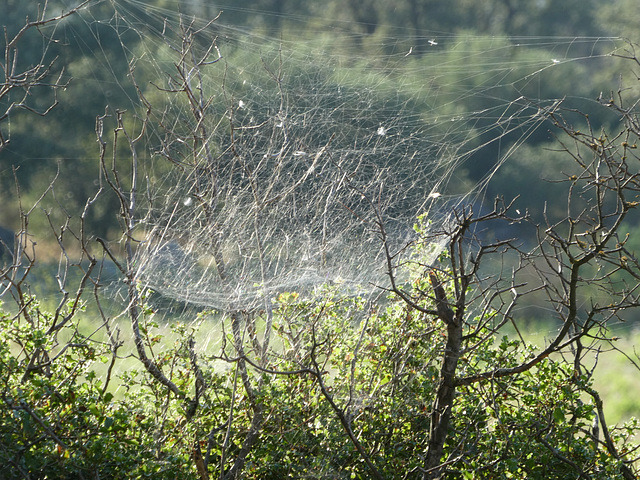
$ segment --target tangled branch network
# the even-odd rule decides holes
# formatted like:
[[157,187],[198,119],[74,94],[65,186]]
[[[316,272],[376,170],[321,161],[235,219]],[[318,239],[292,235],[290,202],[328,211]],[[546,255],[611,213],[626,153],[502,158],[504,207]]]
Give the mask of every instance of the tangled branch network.
[[[446,222],[451,209],[463,202],[480,203],[492,174],[536,131],[557,100],[545,97],[540,87],[584,62],[610,53],[614,40],[545,38],[505,39],[440,35],[428,44],[432,49],[416,57],[404,39],[386,38],[373,46],[377,55],[353,53],[350,36],[316,35],[294,40],[259,35],[224,24],[224,15],[212,22],[203,21],[206,5],[192,4],[204,11],[191,16],[145,6],[142,2],[118,1],[106,21],[85,14],[85,22],[110,26],[119,36],[143,106],[138,116],[146,120],[146,163],[138,169],[146,190],[138,215],[140,239],[137,255],[138,279],[169,298],[223,310],[258,307],[278,292],[286,290],[310,291],[327,282],[343,282],[361,293],[386,284],[387,250],[396,266],[402,264],[417,216],[426,215],[434,228]],[[472,183],[460,180],[469,167],[485,169]]]

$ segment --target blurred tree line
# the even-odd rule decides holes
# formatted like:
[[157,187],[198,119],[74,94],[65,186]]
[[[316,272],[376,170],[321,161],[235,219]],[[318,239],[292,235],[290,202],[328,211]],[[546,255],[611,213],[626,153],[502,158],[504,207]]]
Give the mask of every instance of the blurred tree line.
[[[272,33],[285,31],[293,24],[328,22],[333,27],[365,35],[412,35],[417,40],[416,45],[427,45],[424,38],[429,33],[451,33],[470,30],[478,34],[517,36],[592,36],[609,35],[600,15],[606,3],[598,0],[570,0],[561,4],[548,0],[533,2],[523,2],[515,0],[492,0],[479,3],[469,0],[455,0],[448,2],[433,0],[403,0],[395,2],[386,2],[379,0],[355,0],[318,2],[285,0],[257,0],[242,2],[241,7],[235,2],[223,1],[208,3],[208,13],[223,10],[227,21],[252,28],[264,28]],[[606,2],[608,11],[622,2]]]
[[[326,41],[327,36],[342,41],[330,44],[333,55],[356,59],[364,71],[381,58],[403,58],[381,74],[386,83],[413,77],[403,93],[409,99],[412,87],[436,50],[448,63],[465,62],[470,49],[480,56],[484,47],[478,36],[485,36],[494,53],[485,57],[487,75],[467,76],[461,67],[439,74],[440,86],[455,85],[455,92],[439,94],[438,100],[421,98],[410,107],[424,117],[437,108],[444,113],[480,111],[494,107],[497,100],[523,95],[532,98],[567,98],[565,104],[577,108],[596,99],[597,92],[608,88],[620,72],[602,68],[602,61],[578,62],[559,73],[541,72],[537,82],[514,85],[502,80],[500,87],[483,95],[459,95],[464,90],[472,91],[487,81],[509,45],[524,43],[530,46],[516,50],[514,59],[525,65],[564,55],[547,36],[576,37],[570,54],[588,56],[602,53],[598,43],[578,41],[582,38],[634,35],[634,4],[630,1],[581,0],[521,2],[514,0],[469,1],[404,0],[395,2],[376,0],[327,1],[253,0],[241,2],[178,2],[171,0],[158,0],[141,4],[134,2],[99,2],[57,25],[29,31],[22,41],[17,61],[25,65],[54,60],[51,75],[61,74],[70,84],[54,98],[45,88],[29,92],[33,108],[42,108],[54,101],[59,102],[46,118],[14,109],[3,133],[9,142],[0,153],[0,198],[5,207],[16,203],[15,182],[17,178],[24,199],[37,198],[57,174],[56,191],[65,193],[52,200],[63,211],[77,211],[96,188],[99,175],[96,161],[95,120],[107,106],[128,111],[138,108],[134,85],[126,80],[130,66],[126,60],[141,52],[146,33],[160,32],[163,26],[160,20],[165,10],[212,19],[221,12],[219,24],[234,26],[247,34],[260,34],[275,42],[292,40],[304,43]],[[526,188],[532,171],[538,175],[557,160],[547,149],[553,140],[544,126],[528,136],[527,147],[518,151],[509,162],[512,166],[498,172],[490,185],[489,198],[497,192],[521,196],[520,204],[539,213],[544,206],[539,199],[553,198],[553,184],[546,193]],[[456,175],[453,193],[481,180],[512,141],[517,141],[522,132],[516,132],[474,153]],[[16,33],[37,10],[35,3],[9,0],[0,9],[9,36]],[[108,236],[114,226],[109,212],[118,207],[115,198],[95,210],[88,222],[95,235]],[[490,115],[468,126],[478,132],[474,142],[480,146],[495,136]],[[159,95],[151,83],[156,72],[145,72],[141,65],[136,72],[147,95]],[[4,208],[0,213],[0,225],[16,228],[16,208]],[[47,4],[51,12],[71,7],[67,0],[55,0]],[[17,98],[8,95],[0,99],[0,108],[4,112]],[[591,119],[593,125],[609,126],[612,118]],[[504,72],[505,77],[522,78],[527,70]],[[166,46],[158,42],[156,53],[159,66]],[[346,65],[344,76],[348,76],[353,65]],[[135,23],[135,30],[118,18]],[[46,39],[55,34],[56,42],[47,43]],[[464,38],[474,38],[474,43],[465,44]],[[502,41],[505,51],[494,47]],[[409,60],[403,56],[407,51],[413,52]],[[454,41],[440,42],[441,37]]]

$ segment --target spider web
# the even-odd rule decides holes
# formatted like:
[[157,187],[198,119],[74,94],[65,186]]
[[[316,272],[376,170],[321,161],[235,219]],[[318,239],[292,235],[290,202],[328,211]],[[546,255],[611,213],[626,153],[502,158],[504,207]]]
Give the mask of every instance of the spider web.
[[[545,111],[557,105],[556,97],[546,98],[546,85],[559,75],[575,74],[586,61],[605,58],[616,47],[614,39],[586,38],[493,38],[440,34],[429,39],[430,50],[417,56],[405,39],[388,37],[368,46],[377,54],[354,54],[350,35],[305,37],[295,40],[250,32],[224,23],[224,14],[215,22],[165,9],[130,0],[120,0],[106,18],[84,15],[86,23],[105,25],[117,32],[143,98],[151,105],[145,148],[149,158],[143,167],[145,194],[140,206],[136,277],[146,286],[172,299],[221,310],[258,307],[282,290],[306,291],[327,283],[341,283],[357,292],[370,291],[387,283],[388,262],[400,265],[414,236],[412,226],[421,214],[435,227],[447,222],[451,211],[463,202],[481,204],[487,185],[497,168],[540,128]],[[463,172],[474,162],[483,162],[485,173],[470,184]],[[204,4],[192,3],[192,12],[205,11]]]

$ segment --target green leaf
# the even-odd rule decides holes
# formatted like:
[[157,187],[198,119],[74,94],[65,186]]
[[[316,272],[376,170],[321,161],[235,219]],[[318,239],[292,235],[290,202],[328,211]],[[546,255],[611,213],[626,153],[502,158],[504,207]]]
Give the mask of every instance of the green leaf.
[[553,414],[554,418],[557,423],[564,423],[565,419],[564,409],[557,407],[554,410]]
[[103,425],[105,429],[108,429],[113,425],[114,421],[113,417],[107,416],[104,421],[104,423]]

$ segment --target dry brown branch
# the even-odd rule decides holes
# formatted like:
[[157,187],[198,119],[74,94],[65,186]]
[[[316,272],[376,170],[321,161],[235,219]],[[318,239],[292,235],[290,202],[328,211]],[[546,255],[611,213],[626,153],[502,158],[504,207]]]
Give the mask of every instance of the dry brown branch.
[[[4,28],[4,55],[0,63],[2,78],[0,82],[0,101],[16,91],[18,99],[10,102],[3,112],[0,112],[0,122],[4,121],[12,114],[15,109],[22,109],[41,116],[45,116],[58,105],[57,92],[65,88],[69,84],[64,79],[64,68],[52,78],[54,66],[58,58],[47,60],[48,48],[43,48],[41,59],[33,66],[23,66],[19,60],[20,42],[26,33],[36,29],[44,38],[47,45],[55,43],[55,38],[46,38],[40,29],[45,26],[53,25],[70,16],[75,14],[87,5],[90,0],[86,0],[70,10],[51,17],[47,17],[48,0],[45,0],[37,15],[35,20],[31,21],[27,18],[24,24],[17,33],[10,38],[6,26]],[[44,89],[52,92],[53,98],[45,109],[39,109],[32,105],[31,99],[34,89]],[[0,128],[0,152],[4,149],[11,140]]]

